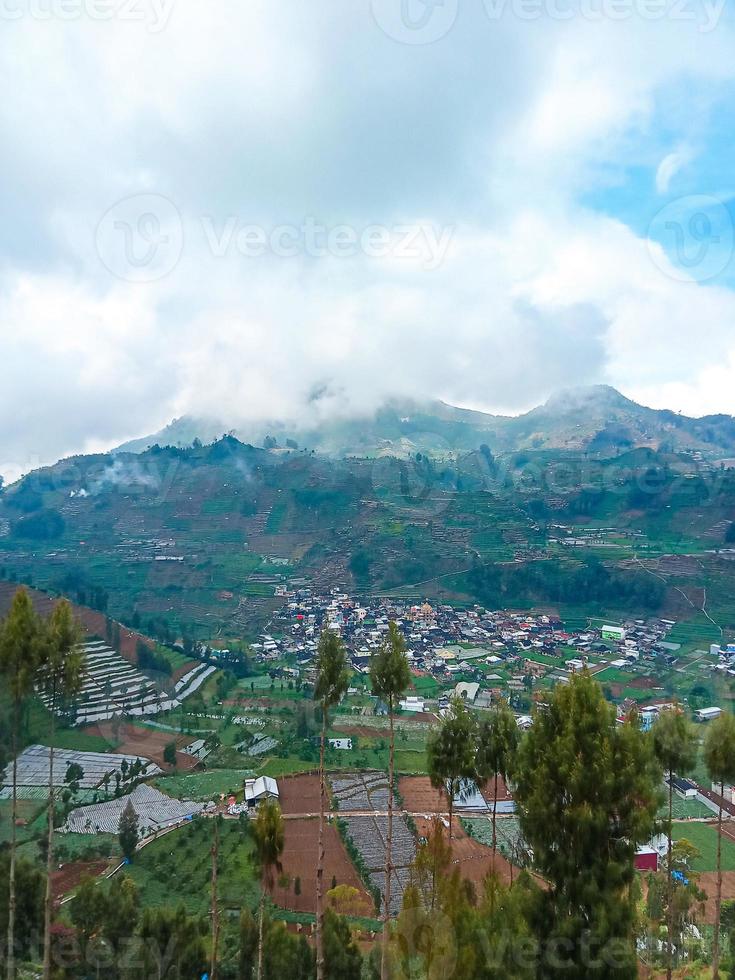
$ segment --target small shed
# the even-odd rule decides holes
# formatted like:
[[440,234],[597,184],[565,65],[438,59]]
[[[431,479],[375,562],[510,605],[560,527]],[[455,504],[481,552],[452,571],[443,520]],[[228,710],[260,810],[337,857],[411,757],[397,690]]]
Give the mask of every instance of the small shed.
[[249,807],[255,807],[261,802],[268,799],[279,800],[279,792],[277,783],[274,778],[266,776],[261,776],[256,779],[249,779],[245,781],[244,788],[244,797],[245,801]]

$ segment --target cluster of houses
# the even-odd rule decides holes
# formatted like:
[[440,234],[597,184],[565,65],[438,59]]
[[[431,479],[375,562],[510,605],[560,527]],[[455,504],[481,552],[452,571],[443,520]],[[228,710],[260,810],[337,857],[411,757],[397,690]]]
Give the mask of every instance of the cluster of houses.
[[[340,634],[350,654],[353,666],[358,671],[367,667],[370,657],[378,648],[387,634],[390,620],[397,621],[407,642],[409,660],[420,669],[446,670],[453,644],[475,644],[480,648],[492,643],[509,651],[526,642],[530,646],[544,646],[544,633],[551,644],[553,631],[561,628],[561,623],[546,617],[521,617],[506,613],[491,613],[479,608],[461,609],[445,604],[433,606],[427,602],[413,605],[380,597],[356,599],[339,592],[324,596],[301,590],[272,618],[273,635],[264,635],[252,648],[257,660],[265,662],[293,653],[299,662],[308,663],[314,658],[319,637],[323,629],[332,629]],[[472,660],[472,652],[462,647],[463,659]]]
[[[571,631],[553,614],[536,615],[488,610],[481,607],[459,608],[447,604],[413,603],[382,597],[352,597],[337,590],[325,596],[303,589],[289,595],[283,607],[274,614],[268,634],[263,634],[250,650],[256,661],[266,664],[279,662],[278,676],[308,679],[321,631],[328,629],[337,632],[345,643],[355,673],[368,673],[370,659],[387,635],[390,621],[396,621],[404,636],[412,671],[431,677],[449,689],[461,680],[456,691],[479,708],[489,707],[502,688],[493,689],[493,682],[502,680],[492,673],[493,668],[509,668],[512,676],[503,678],[503,694],[522,693],[527,687],[527,680],[543,676],[549,671],[545,658],[557,658],[560,647],[566,651],[564,668],[560,670],[558,680],[567,680],[570,673],[595,664],[602,657],[609,666],[631,669],[657,658],[673,664],[678,646],[665,639],[674,622],[665,619],[635,620],[619,625],[604,625],[600,628]],[[426,703],[417,695],[403,699],[400,707],[407,712],[424,712]],[[294,666],[282,667],[284,657]]]

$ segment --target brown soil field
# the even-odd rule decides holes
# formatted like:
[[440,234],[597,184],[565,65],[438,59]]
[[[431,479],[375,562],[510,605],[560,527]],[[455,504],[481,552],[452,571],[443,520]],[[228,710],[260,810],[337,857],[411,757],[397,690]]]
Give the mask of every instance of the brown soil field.
[[398,784],[398,790],[404,802],[405,809],[411,812],[439,813],[446,814],[448,810],[446,797],[433,787],[428,777],[400,777]]
[[632,679],[628,686],[635,689],[648,690],[655,688],[657,686],[657,682],[653,678],[647,677],[640,677]]
[[[411,812],[448,814],[447,798],[431,785],[429,777],[421,776],[411,776],[399,778],[399,791],[404,802],[405,809]],[[503,779],[499,777],[498,784],[498,801],[511,799]],[[487,801],[492,802],[493,785],[483,792],[484,797]],[[461,811],[461,803],[454,806]]]
[[[290,880],[287,888],[280,887],[277,881],[271,891],[272,899],[280,906],[293,911],[316,913],[316,872],[319,822],[317,818],[285,820],[285,845],[281,860],[283,872]],[[350,886],[358,890],[365,915],[374,915],[373,902],[363,885],[345,849],[336,827],[331,824],[325,824],[325,848],[324,891],[325,895],[331,888],[333,877],[337,883]],[[300,895],[295,895],[295,878],[300,877]]]
[[[107,631],[107,617],[102,613],[92,609],[72,603],[74,615],[80,620],[88,634],[96,635],[104,639]],[[152,647],[154,641],[142,634],[120,624],[121,655],[133,665],[137,665],[137,644],[140,640]],[[36,589],[27,589],[37,613],[45,618],[50,615],[57,600]],[[0,582],[0,618],[7,613],[18,585],[14,583]],[[195,665],[197,661],[192,661],[175,674],[175,681]]]
[[[284,814],[295,814],[318,813],[320,804],[320,787],[318,773],[305,773],[278,779],[281,809]],[[327,808],[331,803],[331,795],[329,791],[329,784],[327,779]]]
[[[699,884],[703,891],[707,893],[707,899],[705,903],[705,920],[709,923],[714,923],[715,919],[715,904],[716,896],[717,876],[716,872],[701,873],[699,879]],[[725,901],[735,899],[735,871],[723,871],[722,900]]]
[[108,868],[108,862],[101,860],[96,861],[78,861],[65,864],[52,874],[52,889],[54,901],[57,902],[80,884],[81,880],[87,876],[98,877]]
[[108,740],[111,745],[117,745],[115,752],[149,758],[165,771],[170,771],[173,767],[164,762],[163,755],[165,747],[173,740],[177,745],[177,769],[185,771],[190,771],[197,767],[198,761],[180,750],[192,741],[190,737],[162,731],[154,731],[128,723],[101,722],[83,729],[86,733],[101,736]]
[[190,660],[172,672],[171,678],[171,682],[175,684],[195,667],[198,665],[199,661],[194,660]]
[[[480,886],[492,869],[493,861],[492,849],[467,835],[458,819],[453,819],[452,853],[453,857],[452,867],[458,867],[462,878]],[[508,884],[520,875],[520,870],[514,866],[498,851],[495,860],[495,869],[503,883]],[[425,818],[416,818],[417,829],[420,836],[427,836],[432,830],[432,821]]]

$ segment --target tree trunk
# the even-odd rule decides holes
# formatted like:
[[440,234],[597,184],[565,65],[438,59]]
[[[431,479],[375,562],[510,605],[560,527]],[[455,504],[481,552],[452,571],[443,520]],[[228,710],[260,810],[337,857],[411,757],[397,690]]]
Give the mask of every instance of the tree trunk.
[[263,950],[263,928],[264,916],[265,890],[264,883],[262,883],[262,888],[259,912],[259,928],[258,951],[257,975],[257,980],[262,980]]
[[672,829],[673,807],[673,771],[669,769],[669,803],[668,826],[667,895],[667,980],[671,980],[673,964],[673,945],[672,941],[673,925],[673,897],[672,856]]
[[496,884],[495,880],[496,870],[496,858],[497,844],[496,821],[498,790],[498,774],[496,770],[494,778],[493,813],[492,814],[492,869],[493,883],[491,895],[491,914],[494,915],[495,907]]
[[19,705],[15,699],[13,709],[13,727],[11,741],[11,749],[13,756],[10,857],[9,876],[8,936],[7,959],[7,980],[15,980],[16,972],[15,949],[16,884],[16,832],[17,810],[17,752]]
[[212,871],[211,890],[212,912],[212,943],[210,973],[210,980],[216,980],[217,971],[219,933],[220,926],[219,919],[218,892],[218,867],[219,845],[219,816],[214,816],[214,840],[212,848]]
[[452,821],[453,815],[453,792],[454,784],[452,780],[450,780],[448,790],[448,801],[449,823],[449,836],[450,848],[453,835],[453,825]]
[[51,974],[51,929],[53,910],[52,875],[53,871],[54,819],[54,804],[55,800],[53,774],[54,758],[55,724],[56,692],[54,687],[50,706],[49,747],[49,774],[47,828],[47,877],[45,898],[43,980],[50,980]]
[[719,957],[720,923],[721,919],[722,875],[721,852],[722,817],[723,809],[722,802],[724,794],[724,782],[720,783],[720,798],[718,812],[717,869],[716,906],[714,932],[713,955],[713,980],[718,980],[719,974]]
[[492,849],[493,853],[492,864],[492,872],[494,876],[496,872],[496,854],[497,846],[496,823],[497,804],[498,792],[498,775],[496,771],[494,779],[493,813],[492,816]]
[[392,857],[393,805],[394,781],[394,731],[393,700],[391,696],[389,704],[390,744],[387,831],[386,848],[386,876],[384,896],[384,910],[383,943],[381,962],[381,980],[388,980],[388,947],[390,932],[390,911],[391,893]]
[[325,855],[324,840],[324,821],[326,800],[325,783],[325,748],[327,724],[327,714],[326,705],[322,705],[322,725],[320,751],[320,806],[318,844],[317,883],[316,892],[316,972],[317,980],[324,980],[323,920],[323,875]]

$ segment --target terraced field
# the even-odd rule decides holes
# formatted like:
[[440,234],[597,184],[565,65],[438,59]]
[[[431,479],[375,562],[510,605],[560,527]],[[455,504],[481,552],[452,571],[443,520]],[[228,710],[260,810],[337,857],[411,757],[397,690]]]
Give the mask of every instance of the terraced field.
[[[332,791],[339,805],[339,812],[346,825],[348,834],[359,853],[368,871],[371,882],[384,896],[386,883],[385,870],[385,852],[387,836],[387,816],[351,816],[349,814],[367,810],[386,811],[388,803],[387,774],[369,771],[331,778]],[[396,813],[393,823],[391,893],[390,911],[395,914],[400,910],[404,890],[409,881],[409,868],[415,858],[416,842],[404,818]]]

